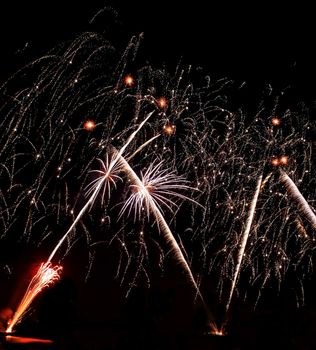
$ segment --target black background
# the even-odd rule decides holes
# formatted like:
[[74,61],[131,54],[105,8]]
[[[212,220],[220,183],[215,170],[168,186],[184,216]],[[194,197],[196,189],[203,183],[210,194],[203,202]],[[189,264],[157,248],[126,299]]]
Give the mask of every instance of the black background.
[[[11,64],[16,52],[27,51],[31,55],[42,53],[62,40],[71,39],[74,35],[86,30],[104,31],[119,39],[122,34],[126,39],[133,34],[145,33],[144,54],[150,62],[163,62],[176,63],[181,56],[186,62],[205,67],[212,73],[222,77],[227,75],[239,79],[252,79],[258,83],[263,81],[284,82],[290,79],[303,79],[304,83],[312,85],[315,75],[313,68],[315,59],[313,13],[312,8],[303,3],[289,4],[263,2],[253,5],[243,2],[213,1],[206,2],[198,0],[194,2],[169,1],[163,0],[158,2],[132,1],[96,1],[82,2],[57,0],[53,2],[34,2],[10,1],[5,5],[1,4],[1,41],[2,61]],[[105,7],[109,8],[91,22],[94,16]],[[113,25],[113,13],[117,11],[116,20],[122,24]],[[5,74],[10,68],[2,66],[1,73]],[[114,8],[112,14],[109,7]]]
[[[209,1],[125,1],[65,1],[57,0],[38,3],[31,1],[12,1],[0,5],[0,81],[3,82],[23,64],[41,55],[61,41],[72,39],[85,30],[102,32],[123,48],[132,35],[144,32],[144,40],[141,52],[144,60],[154,64],[175,67],[180,59],[189,64],[202,67],[214,78],[228,77],[241,82],[246,81],[249,86],[249,98],[253,98],[256,91],[260,92],[265,84],[269,83],[276,89],[282,90],[289,86],[293,89],[293,98],[312,102],[315,97],[315,32],[312,9],[303,3],[289,4],[256,2],[251,5],[245,2]],[[82,253],[79,248],[72,252],[72,258],[65,270],[62,282],[47,292],[39,302],[39,323],[25,322],[24,333],[34,332],[41,336],[58,336],[63,341],[68,338],[71,345],[63,346],[86,349],[132,348],[157,349],[179,348],[192,349],[207,348],[258,349],[277,346],[290,349],[316,349],[314,336],[316,308],[313,299],[314,281],[305,281],[306,305],[297,310],[293,294],[284,292],[280,295],[275,291],[254,311],[253,306],[239,300],[232,314],[232,331],[226,339],[205,339],[201,336],[204,316],[199,317],[199,308],[192,305],[190,292],[184,288],[185,282],[175,282],[165,277],[154,281],[150,290],[133,290],[127,299],[115,278],[111,255],[96,262],[97,267],[88,282],[84,283],[85,260],[80,258]],[[1,285],[2,307],[8,301],[16,282],[13,275],[9,283]],[[16,257],[21,253],[17,248]],[[100,14],[91,21],[101,9]]]

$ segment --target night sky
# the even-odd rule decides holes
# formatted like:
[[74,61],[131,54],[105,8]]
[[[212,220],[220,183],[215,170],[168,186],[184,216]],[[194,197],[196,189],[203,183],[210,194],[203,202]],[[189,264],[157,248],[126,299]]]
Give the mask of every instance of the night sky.
[[[71,40],[84,31],[101,33],[119,49],[123,49],[132,35],[144,34],[139,56],[141,62],[174,70],[179,61],[199,67],[214,80],[225,77],[240,85],[245,83],[245,89],[236,98],[251,109],[259,102],[262,91],[270,84],[276,91],[288,91],[288,105],[303,101],[313,106],[315,98],[315,42],[311,8],[295,4],[274,5],[263,2],[250,5],[245,2],[205,1],[184,2],[162,0],[158,2],[143,1],[55,1],[51,2],[15,1],[0,5],[0,41],[1,53],[0,78],[1,84],[23,65],[45,54],[48,50],[64,41]],[[126,289],[115,277],[117,252],[100,246],[89,279],[85,281],[88,255],[85,241],[79,241],[68,254],[65,260],[63,277],[55,286],[45,291],[35,303],[36,311],[19,326],[19,334],[57,340],[56,349],[191,349],[264,349],[268,348],[315,349],[316,305],[314,299],[316,279],[309,276],[304,282],[306,304],[298,309],[291,283],[285,282],[280,291],[269,287],[255,309],[252,297],[244,300],[243,295],[235,297],[229,317],[228,335],[222,338],[203,334],[207,331],[207,316],[202,306],[194,303],[194,293],[177,267],[170,264],[162,274],[158,267],[152,267],[150,288],[134,287],[126,298]],[[31,243],[6,241],[2,244],[0,239],[0,309],[16,304],[32,273],[32,269],[49,254],[51,248],[44,245],[39,247]],[[223,317],[223,306],[220,302],[211,277],[206,277],[201,287],[206,301],[218,321]]]

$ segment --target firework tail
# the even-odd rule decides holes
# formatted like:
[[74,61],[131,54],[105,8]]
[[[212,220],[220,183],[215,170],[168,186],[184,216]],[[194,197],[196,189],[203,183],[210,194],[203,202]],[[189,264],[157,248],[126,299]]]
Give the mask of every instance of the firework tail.
[[281,182],[283,182],[287,191],[292,198],[298,203],[298,207],[299,209],[305,216],[310,223],[313,229],[316,230],[316,217],[314,213],[305,199],[295,184],[289,176],[282,170],[281,169],[280,178]]
[[143,195],[152,213],[155,217],[158,226],[163,235],[166,240],[167,244],[171,247],[171,252],[173,252],[176,259],[186,272],[189,278],[197,293],[206,308],[203,296],[201,294],[198,286],[195,280],[191,270],[181,250],[170,229],[168,225],[161,212],[155,203],[147,189],[144,185],[140,179],[123,156],[120,156],[120,159],[123,169],[132,182],[139,188]]
[[266,184],[272,175],[273,174],[272,172],[268,174],[262,182],[260,189],[260,192],[263,190]]
[[134,132],[131,134],[126,142],[122,147],[116,154],[113,159],[110,163],[107,171],[102,177],[89,199],[82,209],[80,211],[68,230],[60,240],[48,258],[48,262],[50,262],[58,250],[69,234],[73,229],[82,216],[89,207],[89,206],[93,204],[96,198],[104,183],[108,178],[110,176],[111,172],[128,146],[132,141],[135,137],[139,131],[151,116],[154,113],[152,112],[147,115],[147,116]]
[[155,136],[150,139],[141,145],[132,155],[127,158],[127,162],[128,161],[131,159],[146,146],[157,138],[161,136],[160,134],[159,134]]
[[228,311],[231,301],[236,284],[239,275],[242,262],[250,231],[253,221],[258,198],[261,189],[262,181],[262,176],[260,176],[257,181],[257,184],[255,193],[252,200],[247,219],[245,228],[243,232],[241,240],[240,247],[237,258],[237,262],[231,286],[229,297],[226,306],[226,312]]
[[118,152],[116,156],[111,163],[109,167],[108,174],[111,171],[117,162],[123,154],[125,150],[134,138],[139,131],[151,116],[154,112],[155,111],[151,112],[147,115],[147,116],[143,121],[143,122],[139,124],[138,128],[131,134],[126,142]]

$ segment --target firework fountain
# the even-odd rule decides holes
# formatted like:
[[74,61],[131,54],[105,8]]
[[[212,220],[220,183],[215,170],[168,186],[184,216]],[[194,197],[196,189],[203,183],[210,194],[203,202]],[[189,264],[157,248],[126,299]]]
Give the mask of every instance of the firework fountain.
[[17,322],[21,321],[22,318],[32,302],[39,293],[45,288],[51,285],[59,279],[61,270],[62,268],[59,266],[52,267],[50,263],[46,262],[41,265],[36,274],[32,279],[15,313],[6,330],[6,333],[11,333]]

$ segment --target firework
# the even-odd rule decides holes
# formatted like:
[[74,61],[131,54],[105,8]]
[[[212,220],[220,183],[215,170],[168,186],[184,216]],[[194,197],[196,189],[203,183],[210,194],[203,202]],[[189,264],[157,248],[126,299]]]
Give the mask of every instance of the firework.
[[101,171],[99,172],[103,175],[96,179],[96,181],[91,184],[90,189],[87,193],[93,192],[92,193],[89,199],[84,206],[80,211],[71,225],[68,230],[60,240],[48,258],[48,262],[50,262],[62,244],[66,239],[75,226],[82,216],[90,206],[92,206],[94,202],[102,187],[104,187],[102,199],[107,188],[110,195],[110,188],[111,184],[115,184],[115,180],[119,176],[115,174],[119,171],[116,168],[117,164],[125,150],[132,141],[138,132],[146,122],[151,115],[150,113],[138,127],[130,136],[127,141],[122,147],[119,152],[114,153],[114,157],[110,162],[108,157],[106,164],[101,161],[103,168],[103,172]]
[[[131,196],[130,200],[126,202],[122,210],[123,213],[129,205],[139,214],[144,207],[148,217],[152,213],[158,226],[161,230],[167,242],[178,261],[187,273],[191,281],[202,300],[204,304],[203,298],[200,293],[196,282],[189,266],[180,248],[162,214],[161,211],[160,203],[162,203],[170,209],[169,205],[171,201],[167,199],[167,203],[163,195],[175,194],[180,197],[185,197],[173,191],[174,188],[180,189],[183,188],[187,188],[187,186],[181,184],[181,179],[176,179],[170,173],[162,172],[158,178],[157,175],[152,178],[152,173],[156,173],[160,170],[161,163],[155,166],[150,167],[142,182],[125,159],[121,155],[121,161],[128,176],[133,183],[132,185],[135,191],[135,194]],[[156,187],[159,190],[155,193]]]
[[226,311],[227,311],[230,305],[232,297],[238,277],[244,254],[253,221],[256,208],[259,194],[262,186],[262,176],[260,176],[257,182],[257,187],[253,198],[250,207],[248,217],[247,219],[245,228],[241,237],[240,248],[240,249],[237,256],[237,261],[230,291],[228,301],[226,305]]
[[35,298],[43,289],[48,287],[55,283],[59,279],[62,268],[61,266],[53,266],[48,262],[41,264],[36,274],[32,279],[23,298],[14,314],[14,315],[7,328],[5,333],[11,333],[17,323],[21,321],[27,310],[32,302]]
[[298,203],[299,209],[308,220],[315,231],[316,227],[316,216],[301,193],[297,187],[288,175],[283,171],[281,171],[281,180],[285,185],[287,190],[294,201]]
[[[137,65],[135,59],[141,38],[132,38],[123,53],[116,54],[109,42],[97,34],[85,33],[66,46],[60,45],[49,54],[29,64],[5,83],[1,90],[0,174],[2,178],[0,196],[0,227],[3,239],[32,241],[42,245],[56,244],[56,232],[63,232],[69,227],[49,257],[49,263],[65,241],[69,250],[76,239],[85,237],[88,248],[104,242],[117,252],[119,259],[116,276],[127,289],[140,283],[149,285],[152,263],[147,243],[153,241],[159,255],[160,268],[165,262],[165,253],[159,235],[152,234],[150,216],[154,218],[163,237],[197,289],[191,270],[198,271],[200,276],[209,275],[217,282],[219,301],[223,300],[223,295],[238,290],[239,295],[247,295],[250,288],[256,288],[259,296],[267,284],[278,285],[289,274],[300,282],[311,267],[314,239],[306,220],[314,227],[313,201],[315,196],[313,183],[315,175],[312,165],[313,142],[310,134],[315,127],[306,106],[285,107],[284,95],[269,90],[258,103],[257,111],[249,113],[243,106],[234,107],[230,102],[230,91],[234,89],[234,83],[226,79],[214,81],[190,66],[178,65],[174,73],[147,65]],[[88,260],[92,264],[95,252],[90,248]],[[90,171],[98,160],[102,169]],[[80,205],[85,190],[87,198],[84,206]],[[186,196],[173,195],[185,189]],[[255,187],[260,194],[255,201],[254,192]],[[152,182],[158,170],[158,183]],[[263,179],[259,190],[257,179]],[[182,235],[177,240],[172,232]]]
[[[193,116],[189,109],[190,100],[195,113],[200,109],[200,92],[195,92],[189,84],[181,82],[185,74],[189,74],[189,69],[179,70],[166,86],[167,72],[162,72],[156,82],[152,78],[155,74],[150,68],[134,74],[132,86],[126,86],[124,79],[129,60],[135,53],[137,38],[133,38],[119,62],[111,57],[106,62],[115,62],[116,70],[95,66],[94,61],[100,58],[99,54],[112,52],[99,35],[85,33],[67,48],[57,51],[52,51],[51,56],[36,61],[24,68],[8,81],[4,87],[16,99],[3,102],[1,127],[4,131],[1,137],[1,174],[4,178],[0,196],[1,204],[1,229],[3,237],[20,238],[16,233],[21,231],[22,239],[36,241],[43,245],[56,241],[55,235],[67,225],[68,229],[48,258],[50,262],[64,242],[70,247],[80,234],[84,234],[89,245],[97,243],[92,235],[85,229],[91,222],[112,223],[111,227],[106,227],[110,241],[124,242],[124,248],[133,251],[138,231],[130,225],[122,230],[121,222],[117,222],[116,203],[110,202],[109,193],[119,179],[119,166],[116,160],[127,150],[126,159],[133,159],[133,166],[137,169],[147,168],[155,159],[163,158],[167,168],[187,176],[191,188],[197,187],[199,174],[194,168],[193,158],[205,162],[208,154],[200,151],[205,147],[208,122],[202,112]],[[30,86],[22,92],[12,91],[19,83],[20,74],[24,77],[29,75]],[[87,183],[94,176],[85,194],[89,197],[85,206],[80,208],[79,214],[74,215]],[[91,209],[88,216],[83,215],[94,203],[100,191],[107,198],[96,205],[95,215]],[[149,85],[144,83],[149,78],[159,91],[158,95],[148,93]],[[192,225],[197,225],[193,211],[195,203],[184,208],[192,218]],[[145,245],[140,241],[135,247],[135,258],[144,261],[144,256],[137,251]],[[89,172],[96,159],[100,159],[101,170]],[[123,199],[127,184],[119,180]],[[165,125],[172,125],[172,133],[165,134]],[[88,69],[92,65],[102,70],[103,74]],[[43,116],[33,112],[34,108],[43,111]],[[174,214],[170,211],[167,215],[173,222]],[[113,146],[122,151],[114,153]],[[34,72],[38,67],[39,73]],[[215,105],[214,111],[219,110]],[[142,126],[138,121],[143,120]],[[125,138],[126,144],[121,143]]]
[[[150,165],[145,175],[141,181],[129,165],[123,156],[124,151],[133,140],[139,131],[150,117],[152,113],[150,113],[138,127],[129,137],[127,141],[119,151],[114,150],[112,158],[107,154],[105,163],[99,159],[102,166],[103,170],[92,170],[100,175],[90,183],[87,193],[90,197],[78,214],[68,230],[55,246],[46,263],[41,265],[40,269],[31,281],[25,294],[7,330],[9,334],[18,321],[19,322],[27,309],[35,297],[43,288],[48,286],[58,279],[61,267],[51,268],[51,262],[54,256],[75,226],[87,210],[94,203],[96,198],[103,187],[102,202],[106,191],[107,191],[110,198],[111,185],[115,185],[116,181],[121,178],[117,175],[123,168],[135,183],[137,197],[133,196],[126,202],[121,211],[120,217],[131,203],[136,207],[136,211],[140,211],[145,202],[148,218],[150,210],[154,214],[159,228],[161,228],[166,238],[177,258],[188,274],[192,283],[202,300],[204,302],[189,266],[184,257],[161,212],[161,203],[172,210],[170,206],[173,202],[164,196],[175,196],[185,200],[189,198],[174,191],[176,189],[193,189],[183,183],[187,181],[180,177],[176,177],[174,173],[167,170],[161,170],[162,162],[157,165]],[[157,137],[154,137],[136,150],[132,156],[136,154],[144,147]]]
[[[124,204],[120,213],[120,217],[129,208],[128,213],[130,216],[131,211],[135,211],[134,220],[142,217],[141,213],[144,209],[148,218],[149,218],[151,212],[155,213],[155,208],[162,212],[162,206],[173,212],[179,208],[175,203],[174,198],[179,198],[187,201],[191,201],[197,205],[200,204],[187,196],[181,194],[181,190],[186,190],[197,191],[197,189],[188,186],[188,181],[183,177],[177,176],[173,170],[163,168],[163,161],[156,163],[150,163],[145,173],[141,173],[141,179],[137,178],[137,182],[135,172],[131,173],[127,172],[129,174],[133,174],[133,182],[136,183],[131,185],[132,189],[132,194]],[[122,158],[125,165],[125,170],[131,170],[131,169],[126,160]],[[156,207],[152,207],[154,203]],[[156,218],[158,222],[160,221]]]

